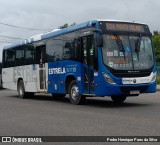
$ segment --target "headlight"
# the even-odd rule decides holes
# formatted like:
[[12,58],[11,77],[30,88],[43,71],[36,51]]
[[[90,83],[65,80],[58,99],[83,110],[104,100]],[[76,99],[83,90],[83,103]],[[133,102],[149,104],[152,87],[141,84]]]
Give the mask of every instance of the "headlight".
[[157,72],[153,73],[153,75],[151,81],[152,82],[156,81],[157,76]]
[[107,74],[103,72],[104,73],[102,73],[106,81],[111,84],[116,84],[114,80]]

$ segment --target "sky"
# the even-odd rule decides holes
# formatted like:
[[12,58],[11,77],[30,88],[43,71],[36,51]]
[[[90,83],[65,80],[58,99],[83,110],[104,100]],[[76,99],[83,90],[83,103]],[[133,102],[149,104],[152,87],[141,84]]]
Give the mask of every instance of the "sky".
[[30,30],[11,27],[1,24],[2,23],[23,27],[37,29],[55,29],[62,25],[66,23],[71,24],[75,22],[76,24],[83,22],[95,19],[103,19],[122,20],[139,22],[148,24],[151,31],[160,31],[160,0],[12,0],[14,1],[8,0],[0,0],[0,4],[1,8],[0,7],[0,62],[2,58],[2,50],[4,46],[9,44],[18,40],[12,38],[14,37],[22,39],[25,39],[37,34],[47,31],[45,30]]

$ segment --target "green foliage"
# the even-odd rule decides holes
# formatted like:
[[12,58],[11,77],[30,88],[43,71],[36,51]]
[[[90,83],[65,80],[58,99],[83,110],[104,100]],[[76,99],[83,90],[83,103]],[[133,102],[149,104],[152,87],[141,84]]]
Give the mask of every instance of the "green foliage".
[[160,77],[158,75],[157,80],[157,84],[159,84],[160,86]]
[[66,22],[65,24],[59,27],[60,29],[67,28],[69,26]]
[[59,27],[59,29],[63,29],[69,27],[69,26],[73,26],[77,23],[74,22],[74,23],[70,25],[67,23],[66,23],[63,25]]
[[154,32],[153,38],[153,42],[155,51],[156,59],[157,62],[160,63],[160,34],[158,32]]

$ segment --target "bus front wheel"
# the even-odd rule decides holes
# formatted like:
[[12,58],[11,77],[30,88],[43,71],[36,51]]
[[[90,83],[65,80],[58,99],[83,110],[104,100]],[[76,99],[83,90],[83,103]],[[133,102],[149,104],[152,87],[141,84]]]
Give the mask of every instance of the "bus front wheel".
[[69,96],[71,103],[77,105],[84,104],[86,100],[86,97],[79,94],[79,90],[77,84],[78,83],[74,80],[70,83],[69,90]]
[[123,103],[126,99],[128,97],[124,96],[111,96],[111,98],[113,102],[118,104]]

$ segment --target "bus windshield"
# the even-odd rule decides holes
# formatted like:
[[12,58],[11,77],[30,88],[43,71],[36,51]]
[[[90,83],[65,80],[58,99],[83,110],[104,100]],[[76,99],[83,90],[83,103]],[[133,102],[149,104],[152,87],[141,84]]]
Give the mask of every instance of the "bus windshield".
[[103,46],[102,50],[103,54],[103,60],[105,65],[110,68],[117,70],[146,70],[151,68],[154,64],[153,50],[151,40],[149,36],[143,36],[125,35],[112,35],[104,34],[103,37]]

